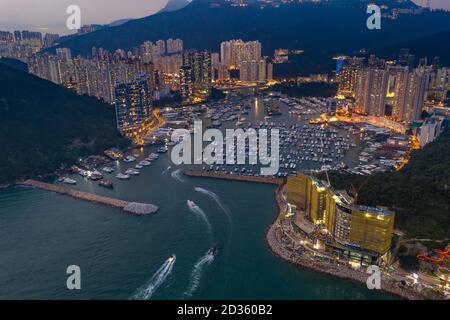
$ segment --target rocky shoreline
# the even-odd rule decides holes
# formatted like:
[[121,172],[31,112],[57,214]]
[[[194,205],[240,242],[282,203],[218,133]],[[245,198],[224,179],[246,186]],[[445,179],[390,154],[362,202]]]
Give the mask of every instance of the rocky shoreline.
[[[283,211],[283,205],[281,193],[281,185],[276,190],[274,195],[277,205],[277,217],[275,222],[268,227],[266,234],[266,242],[272,253],[280,258],[296,265],[302,268],[347,280],[357,282],[365,286],[369,274],[353,270],[325,262],[315,261],[310,260],[301,256],[295,256],[288,250],[281,245],[277,239],[276,234],[276,226]],[[424,298],[421,294],[407,287],[399,287],[397,282],[393,281],[382,276],[381,281],[381,290],[386,293],[394,295],[407,300],[423,300]]]

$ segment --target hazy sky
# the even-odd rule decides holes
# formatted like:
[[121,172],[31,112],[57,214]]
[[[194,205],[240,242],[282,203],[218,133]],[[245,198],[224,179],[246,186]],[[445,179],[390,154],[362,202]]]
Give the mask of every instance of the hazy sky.
[[67,17],[66,10],[69,5],[78,5],[81,9],[82,24],[86,24],[97,23],[102,24],[125,18],[138,18],[150,15],[164,7],[168,0],[0,0],[0,30],[29,29],[38,30],[44,33],[48,31],[62,33],[67,33],[68,31],[65,27]]
[[[76,4],[80,6],[82,15],[82,24],[87,24],[96,23],[103,24],[125,18],[140,18],[151,14],[162,8],[169,0],[0,0],[0,30],[12,30],[21,29],[38,30],[42,32],[55,32],[63,34],[69,33],[65,26],[67,16],[66,9],[69,5]],[[430,0],[433,8],[439,7],[450,9],[450,0]],[[412,0],[419,4],[426,4],[427,0]]]

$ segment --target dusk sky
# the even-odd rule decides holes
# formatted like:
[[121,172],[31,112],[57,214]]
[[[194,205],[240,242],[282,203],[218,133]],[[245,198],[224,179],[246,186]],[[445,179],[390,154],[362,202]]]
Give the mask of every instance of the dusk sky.
[[[0,0],[0,9],[1,15],[0,26],[0,30],[11,30],[24,29],[35,30],[43,32],[55,32],[64,34],[69,32],[65,27],[67,17],[66,8],[73,3],[79,5],[82,10],[82,24],[86,24],[97,23],[102,24],[109,23],[116,20],[127,18],[138,18],[147,16],[159,10],[166,4],[168,0],[64,0]],[[450,9],[450,0],[431,0],[431,6],[434,8],[445,8]],[[427,4],[427,0],[412,0],[421,5]]]
[[75,4],[81,7],[82,15],[82,24],[87,24],[96,23],[103,24],[126,18],[139,18],[144,17],[156,12],[166,5],[169,0],[66,0],[0,0],[0,30],[6,30],[27,29],[45,32],[69,33],[65,26],[67,17],[66,10],[67,6]]

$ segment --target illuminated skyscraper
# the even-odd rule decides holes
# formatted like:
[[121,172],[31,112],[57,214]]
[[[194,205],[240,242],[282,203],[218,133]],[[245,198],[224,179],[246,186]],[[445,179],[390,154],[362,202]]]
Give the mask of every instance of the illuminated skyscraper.
[[140,127],[145,119],[151,115],[151,93],[148,78],[143,76],[138,76],[136,79],[127,83],[117,84],[115,87],[115,102],[117,125],[119,130],[126,136],[133,136]]
[[356,87],[356,110],[361,113],[376,116],[384,116],[385,114],[386,97],[387,93],[388,73],[386,69],[376,68],[369,67],[371,68],[366,68],[358,72]]
[[205,96],[209,95],[212,83],[211,78],[211,54],[207,51],[188,50],[184,52],[182,66],[180,71],[181,91],[183,98],[192,98],[198,95]]

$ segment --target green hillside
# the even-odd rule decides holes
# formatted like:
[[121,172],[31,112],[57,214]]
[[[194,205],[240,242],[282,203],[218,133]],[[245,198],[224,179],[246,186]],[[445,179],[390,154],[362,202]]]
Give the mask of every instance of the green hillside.
[[25,177],[52,172],[63,163],[70,164],[81,156],[98,153],[111,146],[125,146],[129,142],[120,136],[115,126],[115,116],[113,107],[86,96],[79,96],[64,88],[26,73],[0,63],[0,143],[2,150],[2,155],[0,159],[0,183],[6,182]]

